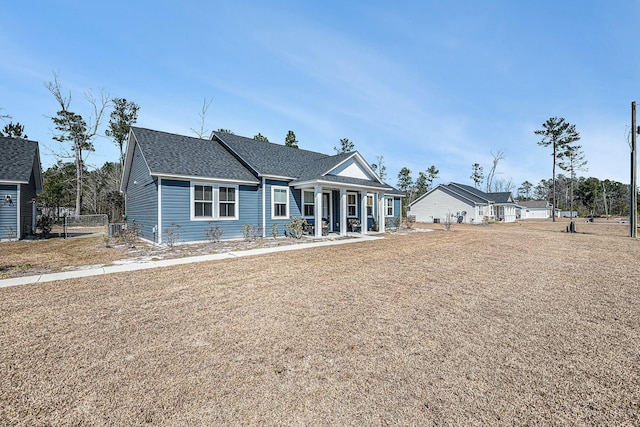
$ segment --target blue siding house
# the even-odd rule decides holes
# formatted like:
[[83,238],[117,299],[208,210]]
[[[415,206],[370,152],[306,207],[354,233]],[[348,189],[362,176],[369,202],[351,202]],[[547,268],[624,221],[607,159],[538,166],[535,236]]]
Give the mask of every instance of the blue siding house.
[[[207,241],[206,229],[217,226],[223,233],[223,238],[240,238],[245,225],[257,226],[265,237],[275,225],[280,236],[284,233],[284,226],[292,216],[303,217],[312,225],[324,223],[324,227],[313,227],[317,238],[325,231],[347,235],[348,231],[369,232],[375,223],[377,230],[384,232],[387,221],[401,215],[400,198],[402,194],[381,180],[358,152],[329,155],[256,140],[227,133],[213,132],[210,140],[133,127],[128,140],[121,190],[125,195],[127,220],[130,225],[134,220],[142,238],[157,243],[166,243],[168,230],[178,230],[181,242]],[[353,227],[359,223],[367,226]]]
[[20,239],[31,233],[35,232],[36,210],[36,195],[42,191],[43,185],[38,142],[17,138],[0,137],[0,190],[0,240],[11,239]]

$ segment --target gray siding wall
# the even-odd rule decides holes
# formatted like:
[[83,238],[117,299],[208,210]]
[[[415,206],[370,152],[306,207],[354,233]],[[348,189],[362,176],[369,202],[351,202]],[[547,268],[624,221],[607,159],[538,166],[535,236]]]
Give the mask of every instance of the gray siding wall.
[[32,169],[29,183],[21,186],[20,195],[21,200],[20,203],[20,222],[22,232],[21,237],[23,237],[36,232],[32,229],[33,209],[33,205],[32,200],[36,199],[37,195],[36,190],[35,177]]
[[[0,239],[8,239],[12,233],[16,237],[18,232],[17,225],[17,213],[18,209],[17,190],[17,185],[13,184],[0,184]],[[6,204],[5,199],[6,195],[10,195],[13,201],[13,204]]]
[[134,220],[139,229],[140,236],[152,242],[154,238],[153,229],[157,224],[158,219],[157,200],[158,198],[157,179],[152,177],[137,144],[135,145],[133,155],[133,160],[128,182],[126,184],[126,209],[127,221],[130,226]]
[[163,179],[161,183],[162,217],[162,242],[167,244],[167,232],[172,230],[178,233],[177,243],[207,241],[206,229],[217,226],[223,231],[222,239],[243,238],[242,229],[246,225],[260,226],[262,221],[261,210],[261,194],[258,187],[239,185],[238,190],[238,220],[191,220],[191,182],[189,181]]

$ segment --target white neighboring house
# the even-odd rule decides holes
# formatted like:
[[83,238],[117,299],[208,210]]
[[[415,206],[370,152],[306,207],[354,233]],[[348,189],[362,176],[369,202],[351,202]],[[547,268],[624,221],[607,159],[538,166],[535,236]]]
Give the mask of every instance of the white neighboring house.
[[445,185],[440,184],[408,205],[408,214],[415,216],[417,222],[436,223],[449,221],[463,223],[476,224],[481,223],[485,220],[492,220],[508,222],[516,222],[516,205],[510,192],[490,193],[485,193],[471,186],[455,183],[450,183]]
[[542,200],[532,200],[528,201],[524,201],[517,204],[521,207],[521,219],[548,219],[552,217],[552,205],[548,201]]

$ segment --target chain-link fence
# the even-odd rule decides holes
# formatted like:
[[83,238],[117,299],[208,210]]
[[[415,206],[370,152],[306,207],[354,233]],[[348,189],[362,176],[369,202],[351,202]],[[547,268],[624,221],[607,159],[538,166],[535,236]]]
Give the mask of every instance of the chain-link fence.
[[109,223],[107,214],[98,214],[96,215],[64,216],[62,227],[63,238],[71,237],[75,237],[83,235],[102,234],[107,234]]

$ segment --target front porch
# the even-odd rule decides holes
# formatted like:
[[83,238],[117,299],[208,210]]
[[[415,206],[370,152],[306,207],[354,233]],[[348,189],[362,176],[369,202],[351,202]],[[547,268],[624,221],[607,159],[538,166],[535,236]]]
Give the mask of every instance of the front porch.
[[[329,236],[347,236],[352,233],[359,235],[364,235],[372,233],[384,233],[386,226],[386,218],[393,215],[393,198],[387,199],[384,192],[379,188],[352,188],[344,187],[340,188],[318,185],[311,187],[297,187],[300,191],[301,212],[308,224],[306,232],[318,238]],[[322,224],[322,227],[316,227],[315,224]]]

